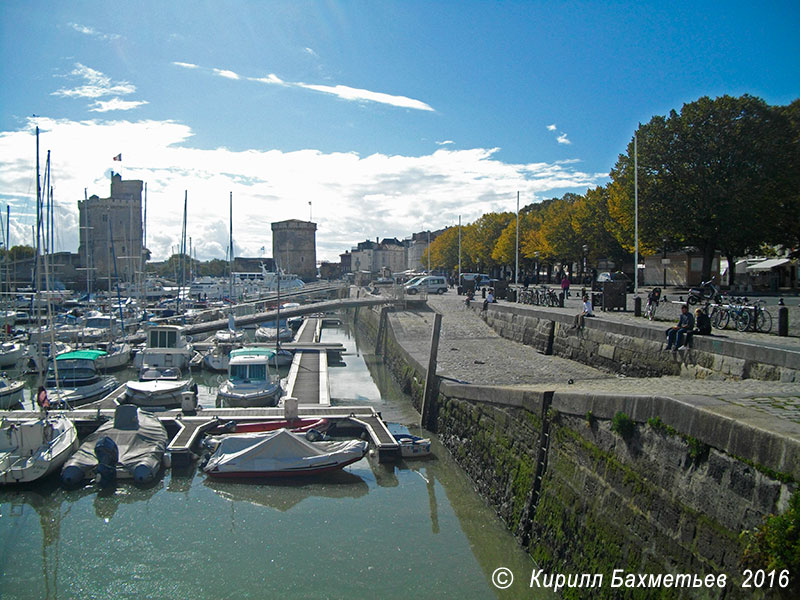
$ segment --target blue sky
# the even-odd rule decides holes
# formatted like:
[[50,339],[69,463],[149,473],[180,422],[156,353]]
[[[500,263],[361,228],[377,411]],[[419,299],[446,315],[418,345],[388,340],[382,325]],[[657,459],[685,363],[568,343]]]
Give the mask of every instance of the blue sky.
[[[78,250],[77,201],[87,193],[108,196],[110,169],[148,183],[148,244],[156,259],[166,258],[179,243],[184,191],[189,195],[188,231],[199,259],[224,258],[228,232],[228,194],[233,191],[236,255],[259,256],[261,246],[271,249],[270,221],[311,216],[317,224],[318,258],[337,260],[338,254],[365,238],[390,237],[470,221],[491,210],[514,210],[518,190],[523,204],[602,184],[639,123],[704,96],[753,94],[772,104],[786,104],[800,96],[800,5],[796,2],[675,2],[216,2],[27,2],[8,0],[0,3],[0,207],[11,206],[11,244],[29,243],[35,192],[33,125],[40,124],[42,156],[51,149],[57,215],[56,250]],[[122,163],[110,160],[122,152]]]

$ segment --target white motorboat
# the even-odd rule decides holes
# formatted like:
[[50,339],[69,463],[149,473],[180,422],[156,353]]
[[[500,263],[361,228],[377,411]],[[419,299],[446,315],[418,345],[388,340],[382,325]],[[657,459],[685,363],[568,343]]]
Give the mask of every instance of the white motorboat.
[[292,330],[285,326],[275,327],[274,324],[268,324],[257,327],[255,334],[255,341],[265,343],[288,341],[292,340],[294,336]]
[[[205,472],[214,477],[277,477],[313,475],[342,468],[363,458],[368,451],[368,442],[361,440],[312,442],[311,432],[304,434],[297,434],[285,429],[274,431],[227,435],[219,444],[203,468]],[[319,432],[313,432],[318,438]]]
[[25,356],[26,350],[25,345],[22,343],[14,341],[7,341],[0,344],[0,368],[13,367]]
[[4,375],[0,375],[0,410],[6,410],[19,405],[23,403],[23,397],[24,381],[13,380]]
[[108,371],[123,368],[127,366],[130,360],[132,350],[130,344],[123,342],[108,341],[110,342],[100,342],[94,345],[107,353],[103,356],[99,357],[96,362],[98,368],[102,371]]
[[150,368],[142,371],[139,381],[127,381],[126,386],[126,391],[122,402],[136,405],[144,408],[159,409],[164,409],[182,406],[184,393],[189,392],[193,393],[196,404],[197,386],[191,378],[183,378],[180,369],[160,368],[162,369]]
[[78,446],[78,437],[74,424],[65,416],[51,415],[41,419],[33,419],[15,423],[4,421],[0,424],[0,483],[20,483],[33,481],[45,476],[61,467]]
[[101,376],[98,372],[96,361],[105,355],[105,351],[97,350],[79,350],[58,355],[48,366],[46,385],[51,406],[62,402],[69,407],[76,407],[99,399],[111,393],[118,385],[117,379],[112,376]]
[[406,433],[396,433],[392,435],[400,445],[402,458],[418,458],[430,455],[431,451],[431,440],[428,438],[423,438]]
[[231,351],[228,372],[228,379],[219,386],[217,401],[227,406],[232,407],[276,406],[282,391],[279,378],[271,374],[270,364],[276,352],[272,349],[257,347],[246,347]]
[[216,342],[230,344],[243,343],[245,340],[245,332],[241,330],[228,329],[224,330],[219,330],[215,332],[214,339]]
[[51,359],[60,354],[72,351],[72,346],[56,340],[52,345],[50,342],[45,341],[43,342],[33,343],[29,344],[26,353],[28,360],[30,370],[34,371],[45,370],[47,367],[47,362]]
[[183,334],[183,330],[180,326],[166,325],[159,325],[148,329],[146,347],[135,356],[134,365],[138,369],[155,368],[176,368],[182,370],[188,369],[193,355],[193,350]]

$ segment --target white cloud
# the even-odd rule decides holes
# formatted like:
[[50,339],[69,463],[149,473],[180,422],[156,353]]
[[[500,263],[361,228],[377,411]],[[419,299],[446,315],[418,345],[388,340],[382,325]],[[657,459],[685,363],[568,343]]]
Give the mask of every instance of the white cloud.
[[[606,174],[584,173],[567,164],[542,163],[508,164],[496,158],[498,149],[473,148],[465,150],[439,149],[425,157],[376,154],[363,157],[353,152],[325,153],[312,149],[287,152],[265,149],[234,151],[222,148],[208,150],[192,147],[190,127],[173,121],[77,121],[37,118],[42,131],[41,147],[52,151],[53,171],[57,178],[56,203],[59,212],[56,250],[78,251],[77,201],[84,198],[84,188],[102,197],[109,196],[109,171],[119,171],[125,179],[140,179],[148,183],[148,245],[156,261],[167,257],[180,238],[184,191],[188,190],[188,231],[199,259],[223,258],[227,240],[227,204],[230,191],[234,200],[234,237],[239,255],[258,256],[260,247],[271,248],[271,222],[291,218],[308,219],[308,198],[313,198],[314,219],[318,224],[317,238],[318,259],[338,260],[338,255],[360,241],[381,237],[404,237],[426,225],[433,229],[455,224],[461,214],[464,224],[503,205],[512,210],[518,190],[525,197],[540,197],[549,190],[584,189],[601,183]],[[12,244],[28,243],[33,218],[21,215],[33,213],[35,185],[31,132],[33,120],[20,130],[0,132],[0,201],[12,204]],[[122,163],[110,160],[120,152],[124,156]]]
[[567,145],[571,144],[571,141],[567,138],[567,134],[562,132],[557,138],[557,142],[560,144],[567,144]]
[[101,72],[79,63],[75,63],[75,67],[68,75],[73,77],[83,79],[86,84],[73,88],[63,88],[54,92],[50,95],[73,98],[96,98],[113,95],[115,96],[131,94],[136,91],[136,87],[128,82],[112,82],[112,80]]
[[[328,85],[307,84],[300,82],[288,82],[271,73],[266,78],[244,77],[230,70],[215,68],[211,68],[211,73],[234,80],[245,80],[268,84],[273,84],[310,90],[333,95],[345,100],[352,101],[381,103],[403,108],[427,111],[435,111],[432,107],[425,102],[404,96],[394,95],[341,85],[332,86]],[[185,68],[198,68],[196,64],[174,62],[172,64]]]
[[552,131],[556,131],[557,128],[555,124],[551,124],[547,126],[547,130]]
[[219,76],[231,79],[236,80],[240,79],[240,76],[236,73],[230,70],[218,69],[214,68],[213,72]]
[[75,23],[69,23],[69,26],[76,31],[85,35],[87,35],[103,40],[115,40],[121,37],[119,34],[107,34],[99,32],[91,27]]
[[316,57],[318,56],[316,52],[311,48],[309,47],[305,47],[304,50],[304,52],[312,56]]
[[358,101],[367,101],[387,104],[399,107],[427,111],[433,111],[434,109],[424,102],[403,96],[398,96],[340,85],[333,86],[296,83],[295,85],[302,88],[335,95],[345,100]]
[[128,101],[117,98],[113,98],[107,101],[99,100],[92,104],[89,110],[92,112],[105,112],[121,110],[130,110],[149,103],[146,101]]
[[450,145],[454,144],[454,141],[450,140],[447,140],[443,141],[436,141],[435,143],[438,145],[442,146],[446,145]]
[[196,69],[200,67],[196,64],[177,61],[173,61],[173,65],[188,69]]

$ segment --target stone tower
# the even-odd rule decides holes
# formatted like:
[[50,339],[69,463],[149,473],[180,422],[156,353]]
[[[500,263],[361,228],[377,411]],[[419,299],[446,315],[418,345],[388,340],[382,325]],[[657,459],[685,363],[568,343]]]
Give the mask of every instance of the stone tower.
[[316,280],[316,252],[315,241],[316,223],[292,219],[285,221],[271,223],[273,258],[280,269],[288,273],[296,274],[306,282]]
[[136,273],[141,267],[142,247],[142,196],[143,182],[139,180],[123,180],[120,174],[112,173],[110,198],[100,198],[95,194],[85,200],[78,202],[80,235],[79,256],[81,266],[91,278],[93,289],[107,289],[110,281],[115,281],[114,272],[114,261],[116,257],[116,272],[120,281],[133,281]]

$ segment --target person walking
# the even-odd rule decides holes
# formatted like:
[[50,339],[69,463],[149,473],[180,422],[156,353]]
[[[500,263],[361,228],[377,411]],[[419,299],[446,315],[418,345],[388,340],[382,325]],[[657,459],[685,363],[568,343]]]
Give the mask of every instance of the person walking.
[[566,274],[564,274],[561,281],[561,286],[562,292],[564,295],[564,299],[569,298],[569,293],[570,283],[569,279]]

